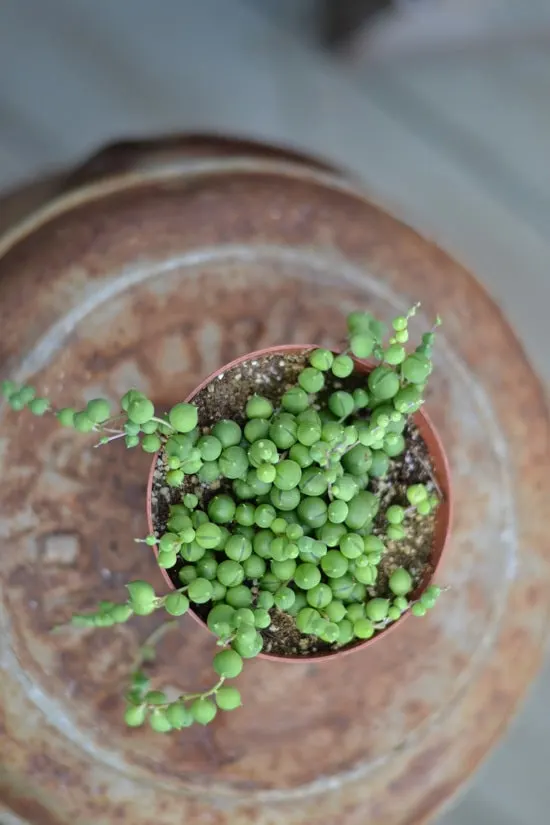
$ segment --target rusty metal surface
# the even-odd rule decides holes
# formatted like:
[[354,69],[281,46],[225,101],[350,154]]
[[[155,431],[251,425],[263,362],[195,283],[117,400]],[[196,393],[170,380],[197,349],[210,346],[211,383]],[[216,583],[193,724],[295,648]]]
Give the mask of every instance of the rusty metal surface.
[[69,190],[115,174],[137,170],[153,169],[187,158],[222,157],[230,156],[263,157],[288,160],[326,171],[335,171],[326,161],[293,150],[288,147],[263,143],[242,137],[203,133],[187,133],[187,134],[136,140],[120,140],[105,146],[76,168],[71,170],[63,170],[46,178],[28,183],[0,196],[0,232],[4,232],[20,220],[44,204]]
[[[453,586],[427,620],[405,623],[402,632],[342,663],[286,666],[267,661],[250,662],[240,678],[245,707],[205,728],[167,737],[122,726],[120,695],[137,642],[152,629],[148,618],[114,630],[50,635],[48,628],[98,599],[119,597],[128,577],[147,577],[161,590],[165,585],[150,556],[131,541],[145,531],[144,497],[149,458],[124,449],[92,450],[79,437],[44,420],[19,417],[2,407],[0,419],[2,573],[1,630],[2,697],[0,798],[35,825],[148,824],[341,823],[345,825],[416,825],[426,820],[466,779],[503,730],[539,666],[547,627],[550,551],[544,512],[550,493],[548,419],[542,391],[508,325],[476,281],[438,249],[372,205],[339,177],[272,160],[204,159],[104,181],[66,197],[29,220],[0,244],[0,364],[15,377],[33,382],[63,405],[138,385],[162,405],[180,399],[209,372],[238,355],[273,344],[310,340],[331,346],[339,341],[345,312],[361,303],[386,318],[419,299],[423,302],[418,328],[439,312],[444,319],[428,407],[449,453],[455,490],[455,530],[440,579]],[[212,640],[186,618],[179,633],[165,639],[157,672],[159,685],[209,684]]]

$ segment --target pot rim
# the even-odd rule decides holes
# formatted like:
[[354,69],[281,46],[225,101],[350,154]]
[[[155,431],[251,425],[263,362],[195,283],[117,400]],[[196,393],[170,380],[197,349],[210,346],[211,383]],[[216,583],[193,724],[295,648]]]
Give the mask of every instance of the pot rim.
[[[412,418],[428,448],[438,483],[444,496],[437,513],[434,541],[432,551],[432,572],[426,574],[422,582],[413,595],[420,595],[434,580],[448,548],[453,515],[453,503],[451,474],[448,460],[440,437],[428,414],[422,409],[413,414]],[[306,663],[331,661],[338,657],[352,654],[375,644],[402,625],[411,616],[408,609],[400,619],[392,623],[385,629],[369,639],[359,641],[346,648],[312,655],[290,657],[261,652],[257,658],[283,663]],[[220,375],[248,361],[272,354],[305,353],[319,348],[315,345],[307,344],[276,345],[247,353],[218,368],[207,377],[183,399],[189,404],[206,387]],[[153,457],[147,483],[146,506],[146,514],[149,535],[154,532],[152,513],[152,489],[159,451]],[[376,366],[367,360],[353,358],[357,367],[367,375]],[[187,614],[204,629],[211,633],[206,623],[191,607]],[[159,568],[170,590],[176,589],[166,569]],[[156,559],[159,553],[155,544],[152,549]]]

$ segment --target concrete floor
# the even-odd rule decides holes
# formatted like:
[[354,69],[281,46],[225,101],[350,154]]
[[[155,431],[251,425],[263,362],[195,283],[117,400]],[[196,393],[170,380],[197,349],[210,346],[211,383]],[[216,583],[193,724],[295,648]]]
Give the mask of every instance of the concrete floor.
[[[120,2],[109,0],[1,0],[0,11],[0,187],[6,187],[51,168],[73,162],[115,137],[181,130],[225,130],[292,144],[323,155],[360,175],[376,199],[435,240],[477,273],[511,319],[542,377],[550,379],[548,348],[550,177],[547,152],[550,139],[550,37],[545,41],[546,3],[526,4],[536,25],[537,5],[543,15],[535,42],[526,36],[489,49],[398,57],[348,63],[329,58],[314,47],[306,26],[313,0],[304,3],[213,0],[172,0]],[[479,774],[460,803],[440,820],[443,825],[532,825],[548,818],[550,787],[547,777],[550,734],[550,666],[544,673],[513,729]]]

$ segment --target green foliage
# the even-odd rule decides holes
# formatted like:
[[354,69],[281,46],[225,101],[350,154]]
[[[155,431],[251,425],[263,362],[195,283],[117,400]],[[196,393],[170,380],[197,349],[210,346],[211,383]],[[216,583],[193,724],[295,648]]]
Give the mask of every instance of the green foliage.
[[[0,384],[0,394],[14,411],[26,410],[38,417],[53,415],[62,427],[95,434],[101,444],[122,438],[129,449],[140,445],[145,453],[159,453],[166,483],[180,503],[171,505],[164,533],[136,540],[156,547],[158,564],[181,586],[161,597],[148,582],[137,580],[127,584],[128,600],[122,603],[102,602],[94,613],[73,615],[71,625],[85,629],[106,628],[161,609],[176,619],[197,605],[221,648],[212,661],[219,681],[204,692],[184,693],[171,702],[164,692],[152,689],[140,666],[154,653],[154,644],[145,643],[126,698],[125,723],[132,728],[148,723],[159,734],[213,721],[218,711],[229,712],[242,705],[239,690],[223,683],[240,675],[245,660],[257,656],[263,648],[262,631],[271,626],[277,610],[292,616],[300,632],[334,648],[373,637],[408,611],[420,617],[435,606],[441,590],[433,584],[416,597],[417,581],[405,567],[394,568],[388,580],[377,575],[388,542],[403,542],[417,519],[431,516],[440,504],[435,483],[414,483],[392,499],[385,496],[383,509],[379,512],[384,479],[407,448],[408,417],[420,408],[432,367],[432,353],[439,319],[415,349],[408,350],[409,327],[417,307],[393,320],[389,339],[385,325],[366,312],[353,312],[347,317],[348,343],[345,352],[313,349],[294,386],[287,387],[278,402],[257,393],[251,396],[234,420],[221,419],[208,429],[201,426],[199,410],[193,403],[178,402],[165,414],[156,414],[153,402],[135,387],[123,395],[114,414],[109,400],[95,397],[83,408],[54,408],[48,398],[38,397],[34,387],[5,380]],[[376,361],[366,378],[356,371],[355,358]],[[160,638],[158,629],[151,635],[154,643]]]
[[101,423],[107,420],[110,415],[110,404],[104,399],[99,398],[89,401],[86,407],[86,413],[89,419],[95,424]]
[[164,607],[169,614],[173,616],[180,616],[186,613],[189,608],[189,600],[183,593],[177,592],[168,594],[164,601]]
[[373,336],[369,333],[355,333],[350,336],[350,348],[354,356],[361,359],[367,358],[371,356],[375,343]]
[[300,387],[307,393],[316,393],[323,389],[325,380],[323,372],[313,367],[308,367],[302,371],[298,379]]
[[239,445],[242,437],[242,432],[240,427],[236,422],[228,420],[221,420],[215,424],[212,430],[212,435],[218,439],[222,445],[222,448],[227,448]]
[[227,686],[227,687],[222,686],[215,692],[215,698],[219,709],[227,711],[233,710],[241,706],[242,702],[240,693],[236,688]]
[[29,402],[28,407],[31,413],[39,417],[43,416],[47,412],[50,410],[50,403],[48,399],[44,398],[35,398]]
[[389,587],[393,594],[397,596],[404,596],[411,591],[413,584],[412,578],[408,571],[402,567],[397,567],[391,575],[389,581]]
[[338,378],[345,378],[351,375],[354,370],[354,364],[353,360],[349,355],[342,354],[335,357],[331,368],[334,375]]
[[267,399],[258,395],[253,395],[248,401],[245,408],[245,413],[248,419],[266,419],[270,418],[273,412],[273,404]]
[[243,668],[243,663],[242,658],[235,650],[227,649],[216,654],[213,661],[213,668],[218,675],[227,678],[234,678],[240,674]]
[[[195,405],[187,403],[178,403],[170,410],[168,418],[170,423],[174,430],[184,434],[189,433],[197,426],[198,418],[198,412]],[[153,415],[153,412],[150,413],[149,418]],[[139,421],[136,423],[144,423]]]
[[320,371],[327,371],[332,367],[334,360],[334,355],[330,350],[324,349],[316,349],[310,354],[309,361],[312,367]]
[[136,397],[136,398],[129,403],[127,413],[129,420],[136,424],[141,425],[150,420],[154,414],[154,407],[151,401],[144,396]]

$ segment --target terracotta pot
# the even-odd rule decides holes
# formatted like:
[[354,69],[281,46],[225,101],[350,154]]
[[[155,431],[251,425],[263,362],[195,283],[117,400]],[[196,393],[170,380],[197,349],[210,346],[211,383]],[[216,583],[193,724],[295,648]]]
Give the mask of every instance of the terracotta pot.
[[[433,463],[436,480],[443,494],[443,498],[438,510],[431,561],[432,572],[426,575],[421,584],[412,595],[417,598],[434,579],[441,562],[450,532],[452,520],[452,496],[449,464],[441,441],[434,426],[425,412],[421,410],[413,415],[413,420],[426,444]],[[361,650],[373,645],[389,633],[394,631],[410,616],[408,611],[398,621],[391,623],[388,627],[371,638],[342,649],[305,656],[288,657],[264,653],[259,654],[260,658],[281,662],[303,663],[310,661],[325,661]],[[315,349],[315,345],[286,345],[262,349],[242,356],[223,366],[211,374],[188,395],[185,401],[190,402],[219,375],[225,373],[247,361],[256,359],[269,354],[279,354],[298,353]],[[152,462],[147,485],[147,519],[149,533],[154,533],[151,502],[154,472],[157,464],[158,452]],[[373,368],[373,363],[354,359],[357,372],[368,374]],[[207,625],[201,617],[191,609],[188,614],[204,628],[208,629]],[[174,584],[167,571],[161,568],[161,572],[170,589],[175,590]],[[156,557],[158,553],[156,546],[152,548]]]

